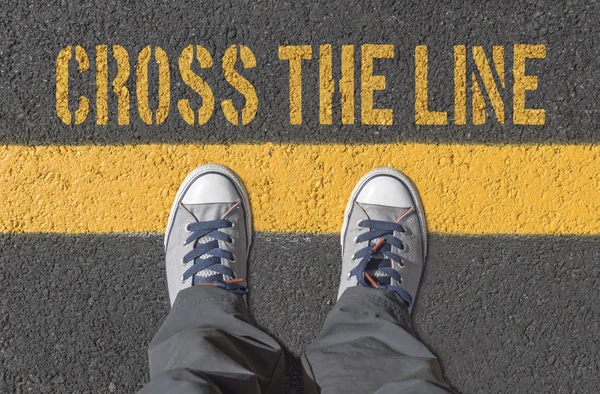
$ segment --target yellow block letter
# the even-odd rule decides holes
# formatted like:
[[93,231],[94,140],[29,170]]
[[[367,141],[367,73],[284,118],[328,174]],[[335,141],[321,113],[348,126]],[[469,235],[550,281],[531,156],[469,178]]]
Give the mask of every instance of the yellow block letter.
[[308,45],[303,45],[299,46],[279,46],[279,60],[289,60],[289,85],[290,107],[290,124],[302,124],[302,68],[301,64],[302,60],[308,59],[312,59],[312,48]]
[[[118,125],[125,125],[129,124],[129,113],[130,109],[129,92],[128,88],[124,85],[129,76],[130,70],[129,59],[127,51],[122,47],[118,45],[113,45],[113,56],[117,62],[117,75],[113,82],[113,90],[117,96],[118,100]],[[96,99],[97,125],[106,125],[108,122],[108,49],[107,45],[98,45],[96,48]]]
[[334,83],[332,75],[332,48],[331,44],[324,44],[320,46],[319,64],[320,76],[319,80],[320,82],[320,124],[332,124],[332,97],[334,90]]
[[514,44],[514,67],[513,76],[514,80],[513,93],[513,120],[514,124],[531,125],[543,125],[545,122],[545,109],[531,109],[525,108],[525,94],[527,90],[536,90],[538,86],[537,76],[531,76],[525,75],[525,63],[527,58],[546,58],[546,46],[542,44],[537,45],[529,44]]
[[128,89],[125,85],[125,83],[129,77],[130,73],[130,66],[128,52],[121,46],[117,45],[113,45],[113,56],[117,62],[117,75],[113,81],[113,90],[118,98],[118,125],[128,125],[130,121],[130,94]]
[[373,58],[393,58],[394,54],[394,45],[364,44],[361,49],[361,120],[363,124],[378,125],[392,125],[393,121],[393,109],[377,109],[373,108],[373,94],[375,90],[385,90],[386,86],[386,80],[385,76],[379,75],[373,75]]
[[466,47],[463,45],[454,46],[454,123],[458,125],[466,125]]
[[108,48],[106,44],[96,46],[96,125],[106,125],[108,122]]
[[[57,114],[62,121],[67,125],[71,125],[72,117],[68,105],[69,83],[69,70],[68,63],[72,56],[72,46],[67,46],[60,51],[57,57],[56,66],[56,106]],[[79,96],[79,106],[75,113],[75,124],[81,124],[87,117],[89,110],[89,99],[84,96]],[[89,59],[84,49],[80,46],[76,46],[75,51],[76,59],[79,65],[79,72],[81,73],[89,69]]]
[[[152,124],[152,112],[149,107],[148,96],[149,87],[148,86],[148,65],[151,55],[151,49],[149,45],[139,53],[136,74],[136,89],[138,101],[138,109],[141,119],[148,125]],[[158,66],[158,75],[159,79],[158,92],[158,107],[156,111],[156,124],[161,124],[167,119],[170,103],[170,74],[167,56],[163,49],[157,46],[155,50],[155,56]]]
[[[258,106],[258,99],[255,89],[251,83],[237,72],[234,67],[237,57],[237,50],[236,45],[231,45],[226,51],[222,60],[222,65],[225,78],[229,83],[244,96],[246,102],[241,115],[243,125],[247,125],[253,119],[257,112]],[[233,104],[232,100],[223,100],[221,106],[225,116],[230,123],[234,125],[238,125],[238,120],[239,116]],[[256,60],[252,51],[244,45],[240,45],[240,58],[244,68],[252,68],[256,67]]]
[[[339,88],[341,93],[342,109],[342,124],[354,124],[354,45],[343,45],[341,59],[341,78],[339,82]],[[332,48],[331,44],[322,44],[320,48],[320,124],[332,124],[332,98],[334,91],[334,84],[332,68]]]
[[417,46],[415,49],[415,122],[419,125],[443,125],[447,124],[447,112],[428,111],[428,53],[427,46]]
[[[501,97],[493,76],[492,71],[484,52],[482,46],[474,46],[472,49],[472,55],[484,86],[487,92],[498,121],[500,124],[504,124],[504,104]],[[477,80],[475,73],[472,73],[472,92],[473,96],[472,115],[474,124],[484,124],[486,120],[485,109],[485,101]],[[501,87],[505,88],[504,67],[504,46],[493,46],[493,62],[500,79]]]
[[[194,90],[202,98],[202,104],[198,111],[198,124],[201,125],[206,123],[210,118],[214,110],[214,95],[209,85],[204,80],[191,70],[191,66],[193,59],[193,45],[188,45],[182,52],[179,58],[179,68],[181,76],[184,82]],[[178,103],[178,108],[181,115],[185,122],[191,125],[195,125],[195,114],[190,105],[188,99],[181,99]],[[203,47],[197,44],[196,49],[196,56],[201,68],[208,68],[212,67],[213,63],[212,59],[208,51]]]

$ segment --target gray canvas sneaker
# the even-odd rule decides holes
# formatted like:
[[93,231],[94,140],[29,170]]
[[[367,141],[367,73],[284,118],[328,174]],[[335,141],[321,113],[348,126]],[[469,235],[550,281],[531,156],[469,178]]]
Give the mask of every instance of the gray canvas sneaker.
[[165,236],[166,271],[170,300],[172,306],[179,291],[197,285],[207,285],[219,287],[243,295],[247,293],[246,281],[248,256],[252,233],[251,215],[248,195],[240,179],[227,167],[216,164],[206,164],[197,168],[185,178],[177,193],[170,214]]
[[410,180],[400,171],[390,168],[379,168],[369,172],[358,183],[354,189],[347,205],[341,234],[342,256],[342,271],[338,299],[348,287],[359,286],[393,290],[406,302],[410,313],[414,304],[426,256],[427,244],[426,222],[423,208],[416,188]]

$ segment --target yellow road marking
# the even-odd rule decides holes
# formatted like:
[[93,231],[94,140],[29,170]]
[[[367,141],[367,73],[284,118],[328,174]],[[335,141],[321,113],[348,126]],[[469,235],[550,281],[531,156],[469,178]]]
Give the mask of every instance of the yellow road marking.
[[600,234],[600,146],[571,145],[509,146],[407,144],[372,145],[277,145],[268,143],[239,145],[37,146],[0,146],[0,232],[62,232],[66,233],[133,232],[163,232],[169,210],[178,186],[188,172],[203,162],[219,162],[229,166],[241,176],[249,192],[257,231],[303,232],[337,232],[341,227],[344,206],[354,185],[363,174],[376,166],[393,166],[405,172],[417,184],[424,203],[430,231],[446,233],[475,234],[492,233],[547,234]]

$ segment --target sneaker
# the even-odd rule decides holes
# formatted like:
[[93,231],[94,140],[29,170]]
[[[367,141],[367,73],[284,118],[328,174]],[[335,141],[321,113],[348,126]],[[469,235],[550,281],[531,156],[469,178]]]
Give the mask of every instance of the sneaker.
[[348,287],[361,286],[395,291],[406,303],[410,313],[414,304],[426,256],[426,223],[424,213],[416,187],[402,172],[391,168],[378,168],[365,175],[358,183],[354,189],[347,205],[341,235],[342,256],[343,264],[338,299]]
[[216,164],[207,164],[197,168],[185,178],[177,193],[170,214],[165,236],[166,271],[170,300],[172,306],[180,290],[199,285],[207,285],[219,287],[243,295],[247,293],[247,262],[252,233],[251,212],[247,193],[240,179],[227,167]]

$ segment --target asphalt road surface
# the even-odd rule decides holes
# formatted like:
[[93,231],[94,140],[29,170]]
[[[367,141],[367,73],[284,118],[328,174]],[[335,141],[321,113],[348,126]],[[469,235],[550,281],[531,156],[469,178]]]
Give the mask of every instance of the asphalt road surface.
[[[0,12],[0,136],[1,146],[212,143],[223,145],[242,143],[378,144],[395,142],[470,144],[578,144],[594,146],[600,142],[600,4],[596,1],[437,1],[401,2],[281,1],[161,2],[112,0],[80,3],[69,0],[40,2],[8,0],[3,3]],[[462,393],[597,393],[600,381],[600,235],[592,230],[589,234],[432,234],[424,277],[413,315],[416,333],[440,359],[447,381]],[[169,309],[161,234],[10,231],[0,235],[0,393],[132,393],[148,380],[146,348]],[[286,393],[301,393],[300,354],[315,336],[335,301],[341,260],[337,233],[283,233],[257,232],[250,259],[250,310],[257,324],[278,339],[287,350]],[[471,124],[428,127],[414,125],[414,46],[429,46],[430,108],[453,111],[453,45],[505,46],[508,70],[512,70],[512,45],[520,43],[545,44],[547,57],[527,64],[527,73],[539,76],[539,89],[527,93],[527,106],[546,109],[545,125],[523,126],[512,123],[512,89],[500,92],[506,104],[506,124],[499,125],[488,102],[486,125]],[[108,126],[96,126],[95,73],[70,73],[70,108],[76,108],[79,93],[92,99],[88,119],[80,125],[63,125],[56,112],[56,62],[59,51],[67,45],[81,45],[88,53],[93,70],[96,44],[121,45],[130,53],[132,77],[138,53],[147,45],[162,47],[168,55],[172,78],[170,116],[163,125],[146,125],[138,117],[135,78],[125,82],[131,93],[131,124],[118,126],[114,96],[110,96]],[[376,107],[394,109],[394,126],[361,125],[358,109],[355,125],[340,125],[340,93],[334,93],[333,125],[319,125],[319,77],[318,46],[325,42],[338,49],[343,44],[386,43],[395,45],[395,58],[377,63],[376,71],[387,76],[387,91],[376,93]],[[188,44],[204,45],[215,60],[215,67],[203,71],[217,101],[215,113],[206,126],[188,126],[177,113],[177,99],[187,96],[196,108],[200,101],[178,77],[177,57]],[[239,128],[228,123],[217,102],[230,97],[238,109],[245,101],[224,79],[219,61],[230,44],[243,44],[253,50],[258,67],[242,72],[253,83],[259,98],[259,109],[251,124]],[[288,63],[277,60],[277,46],[301,44],[313,45],[313,60],[303,65],[303,124],[289,124]],[[18,229],[21,222],[35,223],[45,218],[3,218],[2,227]],[[111,81],[118,71],[111,57],[108,73]],[[150,91],[150,105],[156,107],[156,91]],[[27,192],[40,198],[34,183]],[[597,187],[586,191],[600,196]],[[358,81],[360,60],[355,61]],[[156,66],[149,73],[156,79]]]
[[[433,235],[430,244],[430,253],[414,313],[414,324],[419,337],[440,357],[446,377],[451,385],[462,392],[565,393],[592,393],[597,391],[600,343],[598,335],[600,310],[597,301],[600,272],[600,238],[546,237],[466,237]],[[107,392],[112,383],[119,392],[135,392],[147,379],[146,346],[168,312],[169,304],[164,275],[162,235],[17,235],[0,237],[3,253],[0,263],[2,285],[1,332],[3,373],[0,388],[9,392]],[[287,392],[298,392],[301,385],[300,355],[318,332],[326,314],[335,302],[340,268],[339,238],[335,235],[283,235],[262,233],[257,236],[251,254],[251,264],[249,305],[256,323],[277,338],[287,349]]]

